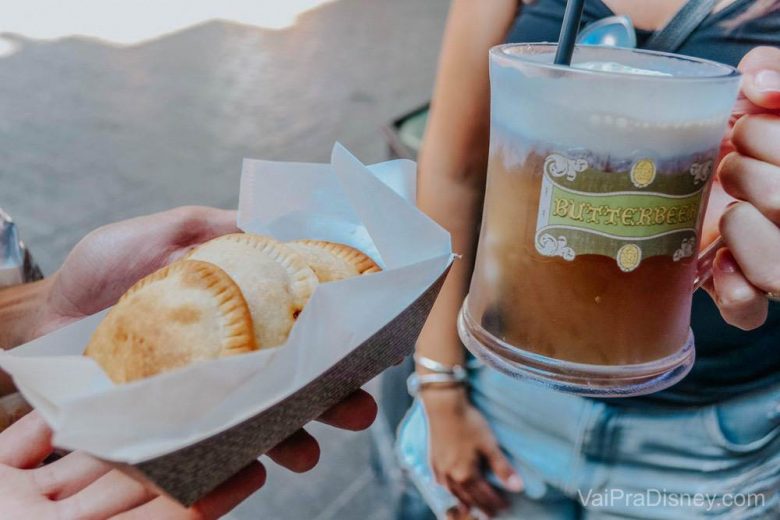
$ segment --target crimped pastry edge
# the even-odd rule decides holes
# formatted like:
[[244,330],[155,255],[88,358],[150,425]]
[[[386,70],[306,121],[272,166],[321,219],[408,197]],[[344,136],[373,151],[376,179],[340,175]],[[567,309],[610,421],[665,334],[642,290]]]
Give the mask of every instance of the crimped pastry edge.
[[353,247],[344,244],[322,240],[306,239],[291,241],[292,244],[299,244],[317,247],[346,261],[355,267],[359,274],[367,274],[381,271],[381,268],[367,255]]

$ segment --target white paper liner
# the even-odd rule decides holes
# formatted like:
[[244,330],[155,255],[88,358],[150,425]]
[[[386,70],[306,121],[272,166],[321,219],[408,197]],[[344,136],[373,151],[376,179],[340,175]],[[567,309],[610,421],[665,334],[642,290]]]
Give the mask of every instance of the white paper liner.
[[334,148],[330,165],[245,160],[242,174],[238,224],[245,231],[270,234],[282,240],[306,238],[343,242],[366,252],[381,264],[383,272],[319,286],[293,328],[288,342],[282,347],[197,364],[126,385],[113,385],[94,361],[81,355],[93,331],[106,311],[92,316],[0,356],[0,368],[10,373],[25,398],[35,407],[54,430],[53,444],[63,448],[84,450],[107,460],[136,464],[203,440],[267,409],[314,380],[404,310],[442,274],[452,260],[449,234],[413,206],[416,176],[414,162],[402,160],[365,167],[338,143]]

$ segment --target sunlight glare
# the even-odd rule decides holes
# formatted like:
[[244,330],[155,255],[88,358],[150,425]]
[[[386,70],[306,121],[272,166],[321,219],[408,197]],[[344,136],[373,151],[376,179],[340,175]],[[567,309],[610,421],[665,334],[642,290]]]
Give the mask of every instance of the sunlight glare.
[[132,45],[211,20],[218,19],[271,29],[283,29],[293,26],[300,14],[335,0],[68,0],[25,0],[21,1],[5,2],[0,19],[0,33],[12,33],[35,39],[57,39],[73,35],[97,38],[118,44]]

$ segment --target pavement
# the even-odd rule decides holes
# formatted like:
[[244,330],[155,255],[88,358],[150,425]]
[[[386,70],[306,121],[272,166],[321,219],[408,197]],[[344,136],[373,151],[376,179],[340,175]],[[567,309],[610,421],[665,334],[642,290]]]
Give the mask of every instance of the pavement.
[[[46,273],[53,273],[81,236],[102,224],[183,204],[201,204],[227,208],[236,207],[242,158],[327,162],[334,141],[340,141],[366,163],[384,160],[387,151],[379,129],[384,122],[425,102],[430,95],[448,0],[337,0],[302,15],[291,29],[271,30],[231,22],[210,21],[135,46],[116,46],[96,39],[74,38],[45,41],[4,34],[19,50],[0,58],[0,205],[15,218],[28,245]],[[234,520],[267,519],[391,519],[394,499],[391,489],[377,478],[369,463],[372,433],[343,433],[315,424],[310,431],[320,438],[323,451],[320,466],[306,475],[295,475],[270,463],[268,485],[230,515]]]

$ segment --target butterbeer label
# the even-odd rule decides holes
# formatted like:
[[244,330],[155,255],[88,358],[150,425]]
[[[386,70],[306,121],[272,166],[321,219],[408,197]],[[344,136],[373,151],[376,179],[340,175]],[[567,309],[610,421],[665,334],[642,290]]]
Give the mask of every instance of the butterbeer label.
[[683,171],[659,172],[653,160],[645,158],[634,161],[626,171],[604,171],[591,167],[587,160],[554,153],[545,158],[540,202],[535,239],[536,250],[542,255],[560,257],[570,261],[583,254],[596,254],[613,257],[622,271],[629,272],[637,268],[644,259],[658,255],[670,256],[675,262],[693,256],[697,250],[696,231],[705,189],[714,164],[711,159],[693,163]]

